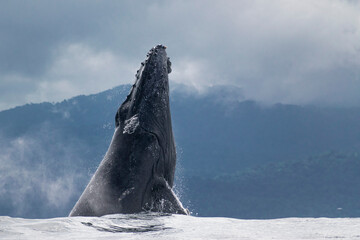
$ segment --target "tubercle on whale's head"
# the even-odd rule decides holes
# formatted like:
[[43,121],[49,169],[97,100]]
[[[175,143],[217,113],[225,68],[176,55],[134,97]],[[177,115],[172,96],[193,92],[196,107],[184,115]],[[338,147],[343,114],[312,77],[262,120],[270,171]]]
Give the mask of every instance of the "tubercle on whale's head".
[[[157,64],[161,64],[166,65],[167,73],[171,73],[171,64],[170,60],[167,56],[165,49],[167,49],[167,47],[163,45],[160,44],[150,49],[151,50],[147,53],[145,61],[140,64],[143,66],[147,64],[150,65],[154,63]],[[139,73],[141,69],[141,66],[140,68],[137,72],[136,77],[139,77]],[[166,64],[164,64],[165,62],[166,60]]]
[[159,44],[151,49],[147,54],[144,62],[142,62],[140,67],[135,76],[136,78],[131,90],[125,101],[118,110],[116,117],[116,127],[121,126],[124,121],[132,117],[133,115],[138,114],[141,119],[146,115],[152,115],[159,119],[164,118],[160,115],[165,112],[169,106],[169,91],[168,74],[171,73],[171,64],[170,60],[167,56],[166,49],[167,47]]

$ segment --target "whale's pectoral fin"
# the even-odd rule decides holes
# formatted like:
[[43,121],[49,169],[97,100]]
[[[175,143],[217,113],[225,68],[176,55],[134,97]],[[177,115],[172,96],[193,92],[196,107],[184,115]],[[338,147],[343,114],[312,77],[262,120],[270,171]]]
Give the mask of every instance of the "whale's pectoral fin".
[[161,178],[163,179],[156,181],[158,182],[154,184],[152,192],[153,200],[152,211],[162,212],[169,213],[173,213],[189,215],[189,211],[183,207],[177,196],[176,196],[174,192],[168,184],[165,179]]

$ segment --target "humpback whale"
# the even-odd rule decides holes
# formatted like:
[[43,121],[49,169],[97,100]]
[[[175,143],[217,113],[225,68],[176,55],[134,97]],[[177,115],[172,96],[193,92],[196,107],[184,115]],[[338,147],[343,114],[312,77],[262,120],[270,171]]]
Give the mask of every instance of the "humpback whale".
[[112,140],[106,154],[92,178],[72,210],[69,216],[99,216],[118,213],[136,213],[144,211],[148,211],[183,214],[188,214],[188,210],[184,208],[172,190],[176,163],[176,155],[174,139],[172,129],[169,101],[169,90],[168,75],[171,71],[171,63],[165,51],[166,47],[162,45],[158,45],[149,51],[145,60],[136,74],[136,81],[126,99],[119,108],[115,117],[115,129]]

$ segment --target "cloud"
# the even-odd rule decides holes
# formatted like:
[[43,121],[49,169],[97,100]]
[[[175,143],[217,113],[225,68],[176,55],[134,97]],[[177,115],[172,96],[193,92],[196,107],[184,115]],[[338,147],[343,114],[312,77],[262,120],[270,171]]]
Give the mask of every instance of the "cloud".
[[[246,98],[252,99],[269,104],[277,102],[301,104],[346,105],[359,105],[360,70],[360,3],[356,1],[333,0],[315,1],[282,0],[268,1],[264,0],[244,1],[166,1],[78,1],[74,4],[70,1],[53,2],[41,1],[32,4],[7,2],[1,3],[0,20],[5,27],[1,28],[0,55],[0,81],[4,91],[17,90],[18,98],[4,97],[0,98],[0,107],[13,106],[19,102],[48,100],[53,101],[80,93],[91,93],[123,83],[130,83],[134,80],[133,75],[151,46],[162,43],[168,46],[168,53],[172,60],[174,72],[170,76],[171,80],[204,91],[210,86],[226,84],[241,87]],[[12,78],[23,80],[23,89],[10,83]]]
[[203,93],[205,91],[210,87],[217,81],[218,77],[216,72],[208,68],[209,64],[206,60],[187,59],[183,59],[177,62],[177,66],[172,72],[170,78],[176,83],[185,85],[189,88],[193,89],[199,93]]
[[0,141],[2,148],[0,154],[0,202],[12,205],[10,207],[2,206],[1,211],[12,216],[42,217],[59,216],[70,210],[69,207],[78,196],[79,191],[79,183],[88,180],[88,176],[80,175],[74,160],[75,159],[79,160],[79,156],[78,149],[82,148],[82,144],[74,139],[70,139],[66,142],[56,142],[60,139],[56,132],[52,131],[47,124],[43,124],[37,133],[23,135],[12,139],[1,136]]
[[52,65],[43,75],[34,79],[21,75],[12,75],[2,76],[3,81],[0,82],[3,87],[0,93],[4,93],[0,97],[0,109],[8,106],[6,101],[11,101],[14,106],[30,102],[56,101],[60,101],[77,95],[95,93],[106,90],[121,84],[129,83],[129,79],[134,79],[133,69],[137,66],[132,64],[108,51],[96,51],[85,45],[81,44],[69,44],[71,45],[62,46],[55,50],[57,56]]
[[[360,90],[359,68],[360,50],[359,5],[343,1],[323,1],[319,2],[309,1],[237,1],[226,4],[222,3],[212,5],[212,14],[206,14],[206,10],[202,12],[191,20],[196,23],[188,30],[194,33],[197,40],[196,49],[190,49],[187,53],[196,52],[206,60],[207,64],[202,66],[203,71],[195,74],[206,77],[209,72],[217,77],[210,79],[199,79],[197,83],[207,82],[213,84],[219,84],[223,83],[241,86],[246,97],[266,103],[280,102],[302,104],[332,104],[355,105],[359,104],[359,95],[354,92]],[[186,76],[184,72],[173,79],[180,82],[180,76]],[[232,13],[231,9],[237,9]]]
[[27,99],[36,99],[37,102],[51,99],[57,101],[77,95],[84,94],[84,88],[87,94],[106,90],[118,85],[127,83],[134,78],[133,70],[137,66],[128,62],[120,57],[113,54],[109,51],[96,51],[84,44],[72,44],[63,46],[56,50],[56,58],[53,64],[48,70],[37,84],[36,90]]

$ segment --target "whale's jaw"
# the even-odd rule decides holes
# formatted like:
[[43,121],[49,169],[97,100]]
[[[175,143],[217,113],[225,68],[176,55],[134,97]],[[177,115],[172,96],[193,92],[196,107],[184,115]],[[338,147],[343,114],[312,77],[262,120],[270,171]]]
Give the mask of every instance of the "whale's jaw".
[[168,75],[171,71],[171,63],[165,51],[166,47],[162,45],[158,45],[149,51],[145,60],[141,65],[135,76],[136,80],[127,98],[118,111],[116,117],[116,126],[123,131],[126,125],[126,121],[134,116],[138,118],[140,127],[144,130],[155,135],[158,139],[161,148],[166,156],[164,156],[164,166],[166,169],[163,175],[171,188],[173,185],[176,161],[175,147],[172,130],[171,118],[169,100],[169,84]]

